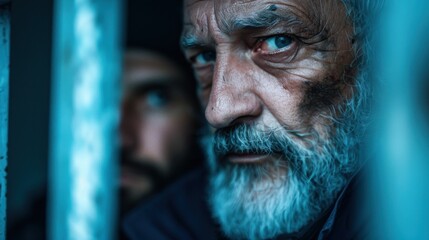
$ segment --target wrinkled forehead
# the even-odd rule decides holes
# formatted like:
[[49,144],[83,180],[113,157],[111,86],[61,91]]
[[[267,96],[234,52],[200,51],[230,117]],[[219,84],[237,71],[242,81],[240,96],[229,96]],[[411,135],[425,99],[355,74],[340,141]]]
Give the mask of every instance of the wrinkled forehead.
[[[225,32],[229,30],[228,27],[232,25],[233,22],[246,16],[259,12],[277,10],[280,5],[287,6],[294,6],[290,1],[278,1],[276,2],[264,0],[187,0],[185,3],[185,18],[184,20],[185,26],[192,24],[202,27],[209,27],[210,23],[216,25],[221,31]],[[204,31],[206,29],[199,29],[200,31]]]
[[228,34],[237,29],[242,29],[248,26],[257,27],[259,23],[261,25],[269,23],[272,20],[278,19],[294,21],[298,21],[307,26],[324,22],[329,25],[341,18],[343,21],[347,18],[344,6],[341,0],[326,0],[322,1],[318,0],[185,0],[184,9],[184,24],[183,33],[193,35],[207,35],[216,32],[224,34]]

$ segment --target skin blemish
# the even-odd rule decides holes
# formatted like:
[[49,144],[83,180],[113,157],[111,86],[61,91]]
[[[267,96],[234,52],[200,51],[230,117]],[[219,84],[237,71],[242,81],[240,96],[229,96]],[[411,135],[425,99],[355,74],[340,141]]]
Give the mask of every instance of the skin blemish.
[[312,83],[305,83],[303,87],[304,89],[304,98],[300,104],[300,108],[304,114],[314,113],[314,112],[323,110],[330,106],[334,105],[334,104],[341,95],[341,90],[340,92],[341,87],[339,83],[341,81],[336,81],[330,77],[325,79],[325,81]]
[[276,11],[277,10],[277,6],[273,4],[274,5],[270,5],[270,7],[268,9],[271,11]]

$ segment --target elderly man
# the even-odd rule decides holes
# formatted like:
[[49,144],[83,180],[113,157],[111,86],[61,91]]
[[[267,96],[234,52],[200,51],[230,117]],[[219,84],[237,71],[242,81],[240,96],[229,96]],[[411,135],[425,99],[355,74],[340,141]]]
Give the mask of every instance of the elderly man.
[[368,41],[367,23],[372,5],[369,1],[357,0],[280,0],[276,1],[254,0],[186,0],[182,47],[187,58],[192,65],[199,84],[199,94],[208,123],[212,126],[205,139],[209,162],[208,180],[204,183],[204,172],[191,175],[130,217],[126,227],[131,239],[216,239],[220,238],[237,239],[359,239],[366,234],[355,208],[358,197],[358,177],[363,161],[359,155],[366,120],[369,90],[365,65],[368,61],[366,45]]

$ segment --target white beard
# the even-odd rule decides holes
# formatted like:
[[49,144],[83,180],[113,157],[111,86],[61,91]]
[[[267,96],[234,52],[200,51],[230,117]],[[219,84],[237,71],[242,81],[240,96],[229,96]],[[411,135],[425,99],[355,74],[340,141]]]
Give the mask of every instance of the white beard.
[[[208,136],[204,140],[208,157],[211,173],[209,188],[209,202],[213,215],[220,225],[224,234],[231,239],[266,239],[273,238],[281,234],[289,234],[298,232],[321,217],[322,213],[332,205],[340,192],[347,183],[351,175],[355,173],[360,165],[358,158],[358,137],[350,134],[350,128],[357,129],[352,123],[355,119],[350,118],[343,126],[336,129],[333,139],[316,142],[309,148],[304,148],[293,140],[286,131],[259,131],[255,130],[256,126],[246,125],[240,126],[238,131],[232,131],[230,139]],[[236,151],[247,150],[255,148],[273,154],[272,149],[282,149],[282,156],[272,161],[259,164],[235,164],[223,161],[217,152],[227,152],[231,150],[231,146]]]

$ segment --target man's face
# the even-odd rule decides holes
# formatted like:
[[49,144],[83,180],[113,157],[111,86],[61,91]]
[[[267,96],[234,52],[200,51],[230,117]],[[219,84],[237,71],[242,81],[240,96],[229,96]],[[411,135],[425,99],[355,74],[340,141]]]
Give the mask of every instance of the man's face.
[[123,79],[124,95],[122,105],[121,128],[122,153],[121,164],[121,185],[124,195],[122,200],[126,209],[136,201],[148,195],[164,181],[190,161],[189,157],[195,140],[195,114],[186,91],[183,86],[183,74],[171,63],[159,56],[147,53],[130,53],[125,56],[124,75]]
[[[349,161],[349,145],[342,144],[352,120],[347,118],[348,125],[338,129],[344,114],[340,107],[353,98],[356,70],[351,66],[354,58],[353,47],[353,28],[345,12],[345,8],[340,0],[327,0],[322,2],[314,0],[267,1],[263,0],[187,0],[185,4],[185,15],[182,39],[182,47],[188,59],[192,64],[199,84],[200,97],[205,109],[206,118],[214,130],[214,151],[211,163],[212,173],[210,202],[215,216],[228,236],[240,238],[269,238],[279,234],[296,232],[317,219],[325,208],[332,203],[334,197],[346,183],[342,164]],[[325,189],[326,193],[316,193]],[[324,171],[332,171],[327,175]]]

